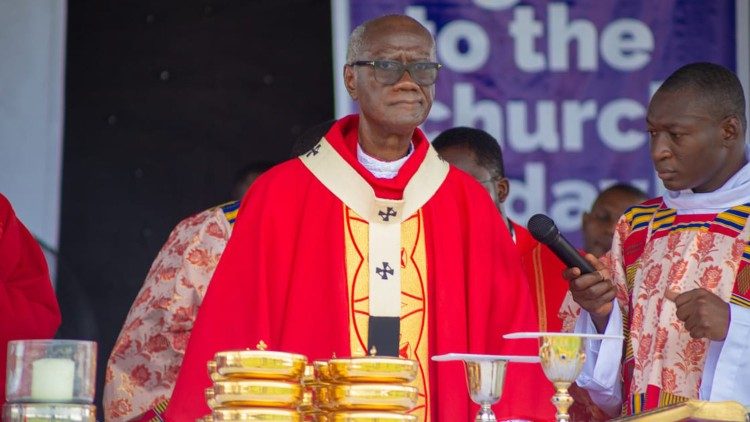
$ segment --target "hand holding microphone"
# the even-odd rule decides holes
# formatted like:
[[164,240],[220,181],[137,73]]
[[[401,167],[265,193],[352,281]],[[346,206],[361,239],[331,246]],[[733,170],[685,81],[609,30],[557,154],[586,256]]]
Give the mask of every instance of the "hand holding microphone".
[[548,246],[553,253],[564,263],[569,267],[563,273],[563,277],[570,282],[570,290],[574,301],[589,313],[598,331],[603,333],[613,306],[612,301],[616,296],[616,289],[606,268],[595,256],[587,253],[584,259],[578,252],[562,235],[551,219],[542,213],[532,216],[527,225],[529,231],[536,240]]

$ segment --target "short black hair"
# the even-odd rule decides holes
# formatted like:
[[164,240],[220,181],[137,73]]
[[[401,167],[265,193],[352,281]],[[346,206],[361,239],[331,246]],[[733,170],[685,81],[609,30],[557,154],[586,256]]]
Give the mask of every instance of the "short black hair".
[[252,174],[261,174],[277,164],[277,163],[273,161],[261,160],[257,160],[249,163],[238,170],[235,173],[233,181],[233,185],[236,185],[242,183],[246,177]]
[[478,164],[493,173],[494,177],[505,177],[502,151],[498,142],[492,135],[480,129],[465,127],[456,127],[447,130],[438,135],[432,142],[433,147],[439,152],[442,149],[455,146],[462,147],[474,152]]
[[741,121],[743,131],[747,129],[747,124],[745,112],[745,98],[742,86],[736,75],[728,69],[720,65],[706,62],[697,62],[683,66],[670,75],[663,83],[657,92],[662,91],[672,92],[684,89],[693,89],[709,102],[711,113],[720,114],[719,118],[735,116]]
[[644,199],[642,200],[648,199],[648,195],[640,189],[632,185],[625,183],[620,182],[612,185],[601,191],[597,198],[597,199],[606,193],[618,191],[627,194],[637,197]]

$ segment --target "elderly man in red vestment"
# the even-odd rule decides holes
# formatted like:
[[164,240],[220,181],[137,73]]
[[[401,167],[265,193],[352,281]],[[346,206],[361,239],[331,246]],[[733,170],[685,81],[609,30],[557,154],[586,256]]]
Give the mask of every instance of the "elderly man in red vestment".
[[[502,340],[503,332],[535,330],[537,323],[518,257],[510,237],[489,197],[475,180],[441,160],[417,126],[424,122],[431,107],[438,68],[433,37],[421,24],[406,16],[387,16],[366,22],[352,32],[344,74],[347,91],[360,107],[360,114],[339,119],[321,141],[302,156],[273,168],[258,179],[245,197],[234,231],[211,282],[195,324],[175,390],[164,417],[171,421],[193,420],[210,412],[203,399],[204,389],[210,385],[205,363],[219,350],[251,348],[262,340],[272,349],[305,354],[310,359],[365,355],[374,345],[380,355],[398,355],[419,361],[419,406],[413,411],[421,421],[461,421],[473,417],[461,365],[431,363],[430,356],[452,352],[536,355],[536,342]],[[555,412],[545,398],[535,397],[535,386],[546,381],[538,365],[511,364],[502,400],[496,410],[502,418],[544,419]]]
[[0,321],[0,362],[2,362],[0,377],[2,402],[5,402],[5,387],[7,342],[11,340],[24,339],[38,339],[51,338],[60,324],[61,318],[57,301],[52,287],[46,262],[39,245],[23,224],[17,218],[8,200],[0,193],[0,308],[3,312]]

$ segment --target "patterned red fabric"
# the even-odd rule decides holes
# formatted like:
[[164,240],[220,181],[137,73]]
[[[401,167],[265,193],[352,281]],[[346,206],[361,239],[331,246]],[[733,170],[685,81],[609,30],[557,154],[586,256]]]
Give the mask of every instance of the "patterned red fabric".
[[[297,158],[272,169],[257,180],[245,197],[237,224],[203,302],[165,419],[172,421],[193,420],[208,413],[202,392],[210,385],[205,363],[219,350],[253,347],[262,339],[273,349],[305,354],[311,360],[350,355],[347,284],[344,262],[343,203],[322,185]],[[467,175],[452,168],[443,184],[423,208],[427,252],[429,304],[432,310],[429,322],[430,355],[459,352],[537,355],[537,341],[502,340],[502,333],[535,330],[537,325],[515,247],[486,191]],[[537,395],[538,386],[548,382],[538,365],[511,364],[500,405],[495,409],[502,418],[550,419],[554,412],[548,398]],[[386,182],[363,172],[352,151],[356,141],[358,120],[355,116],[339,120],[326,137],[341,155],[372,185],[377,195],[394,195],[402,189],[422,162],[428,143],[421,131],[415,131],[415,151],[395,179]],[[431,412],[435,421],[449,422],[472,419],[476,408],[470,405],[462,365],[430,362],[429,368],[433,398]]]
[[23,224],[17,218],[8,200],[0,193],[0,308],[4,314],[0,318],[0,361],[2,365],[0,372],[0,396],[5,403],[5,385],[7,353],[7,342],[11,340],[26,339],[44,339],[51,338],[61,323],[60,311],[50,279],[45,259],[39,245]]
[[166,400],[171,396],[195,318],[211,277],[229,238],[232,228],[221,207],[214,207],[185,219],[176,226],[158,254],[131,308],[109,359],[105,376],[103,402],[106,420],[113,422],[127,421]]

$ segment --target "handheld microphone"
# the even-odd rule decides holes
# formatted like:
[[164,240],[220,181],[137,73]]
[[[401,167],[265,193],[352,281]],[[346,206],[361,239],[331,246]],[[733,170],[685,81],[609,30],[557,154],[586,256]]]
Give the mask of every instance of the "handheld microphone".
[[527,226],[528,230],[536,240],[548,246],[553,253],[565,264],[569,267],[576,267],[580,269],[582,274],[592,273],[596,271],[590,263],[584,259],[563,235],[562,235],[552,219],[543,214],[535,214],[529,220]]

